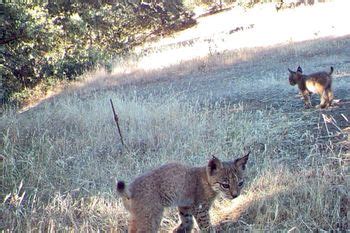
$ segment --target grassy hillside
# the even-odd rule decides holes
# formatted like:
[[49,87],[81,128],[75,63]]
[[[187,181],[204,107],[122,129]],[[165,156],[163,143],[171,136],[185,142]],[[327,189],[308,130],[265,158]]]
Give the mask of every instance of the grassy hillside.
[[[265,11],[255,21],[247,22],[245,16],[259,11],[252,9],[236,19],[237,25],[258,25],[230,33],[235,27],[224,28],[221,34],[208,30],[205,35],[194,34],[202,24],[192,29],[192,36],[182,39],[190,34],[190,30],[138,49],[133,57],[118,60],[112,74],[106,74],[102,71],[91,74],[86,81],[77,83],[54,93],[46,99],[18,112],[9,109],[0,116],[1,191],[0,218],[0,229],[15,231],[58,231],[63,230],[86,231],[107,230],[126,231],[127,212],[114,191],[114,178],[123,179],[128,182],[141,173],[170,161],[177,161],[203,167],[213,153],[224,160],[239,157],[247,148],[253,152],[248,164],[246,185],[240,197],[232,201],[218,199],[211,212],[213,223],[222,225],[228,232],[247,231],[348,231],[349,208],[350,92],[350,31],[346,31],[340,22],[345,19],[341,11],[329,18],[332,23],[322,28],[318,22],[294,25],[289,15],[293,13],[298,15],[298,20],[306,22],[318,8],[317,14],[344,7],[345,1],[337,1],[324,5],[295,9],[276,13],[279,23],[298,28],[301,32],[307,29],[312,32],[303,37],[290,37],[287,30],[280,34],[280,27],[270,26],[271,43],[266,39],[251,45],[237,42],[234,38],[255,38],[266,36],[261,30],[268,27],[261,22]],[[302,65],[305,73],[329,69],[331,65],[335,67],[334,87],[337,104],[329,110],[305,109],[296,88],[289,85],[287,68],[296,69],[297,65]],[[175,209],[168,209],[161,223],[161,232],[168,232],[178,224],[178,218]],[[127,148],[122,146],[113,118],[109,100],[113,100],[120,119],[121,128]],[[203,19],[205,25],[222,17],[220,25],[226,24],[229,11]],[[320,99],[316,96],[312,96],[313,104],[317,104]],[[236,48],[224,47],[235,42]],[[329,25],[334,26],[334,30],[329,30]],[[280,35],[277,40],[273,35]]]

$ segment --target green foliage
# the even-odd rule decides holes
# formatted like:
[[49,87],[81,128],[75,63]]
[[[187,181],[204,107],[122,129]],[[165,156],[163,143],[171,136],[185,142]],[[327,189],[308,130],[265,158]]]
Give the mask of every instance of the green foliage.
[[179,0],[169,2],[164,0],[147,3],[139,1],[91,1],[78,0],[74,1],[50,1],[46,3],[8,3],[0,5],[0,11],[4,13],[1,20],[3,24],[0,30],[1,59],[0,74],[0,101],[7,102],[14,99],[14,94],[35,86],[50,78],[72,80],[84,72],[99,65],[111,67],[111,62],[113,57],[127,52],[136,45],[141,43],[150,35],[167,31],[175,28],[184,23],[193,22],[190,15],[184,8]]
[[11,92],[15,92],[21,90],[25,87],[32,87],[42,79],[48,75],[48,68],[50,64],[50,59],[45,55],[55,47],[55,41],[58,39],[59,33],[56,28],[54,28],[50,21],[46,21],[47,16],[47,12],[39,8],[26,9],[16,5],[5,5],[4,26],[1,30],[2,37],[1,44],[5,46],[1,50],[2,60],[4,60],[4,68],[1,70],[2,84],[5,91],[5,99]]

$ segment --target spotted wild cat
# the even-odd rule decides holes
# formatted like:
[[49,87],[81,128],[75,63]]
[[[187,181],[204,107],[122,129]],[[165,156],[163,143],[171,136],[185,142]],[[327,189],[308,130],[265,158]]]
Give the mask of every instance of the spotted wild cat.
[[293,70],[288,69],[289,73],[289,83],[293,86],[297,84],[301,94],[304,100],[304,104],[306,108],[312,107],[310,99],[310,94],[313,93],[320,95],[320,104],[315,107],[325,108],[331,106],[334,96],[332,88],[332,79],[333,67],[330,67],[330,72],[320,72],[314,73],[307,75],[302,74],[302,68],[299,66],[296,71],[291,71]]
[[173,232],[190,232],[193,227],[193,216],[196,220],[198,225],[201,230],[207,230],[211,228],[209,214],[209,210],[214,199],[219,194],[228,199],[233,199],[239,196],[244,183],[243,174],[250,153],[233,161],[221,161],[215,157],[209,160],[207,166],[197,167],[193,167],[177,163],[169,163],[153,170],[138,177],[128,186],[122,181],[117,181],[116,188],[118,193],[123,199],[124,206],[130,212],[130,216],[128,230],[130,233],[139,232],[157,232],[162,216],[164,208],[174,206],[178,207],[181,223]]

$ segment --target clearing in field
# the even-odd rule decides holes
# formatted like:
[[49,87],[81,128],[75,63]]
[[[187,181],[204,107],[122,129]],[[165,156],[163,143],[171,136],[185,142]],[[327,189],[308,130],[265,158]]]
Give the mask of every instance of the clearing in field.
[[[265,5],[245,12],[235,9],[199,19],[199,25],[173,36],[151,43],[135,51],[135,55],[117,61],[114,71],[110,74],[100,71],[90,75],[86,81],[77,83],[19,113],[9,110],[0,116],[1,181],[0,229],[15,231],[56,231],[67,230],[84,231],[109,230],[126,231],[128,214],[114,190],[114,178],[130,181],[139,174],[168,162],[176,161],[202,167],[213,154],[225,161],[240,156],[248,147],[251,151],[246,173],[247,181],[241,195],[233,201],[218,198],[211,211],[212,223],[221,225],[228,232],[247,231],[286,231],[292,229],[296,232],[330,230],[341,231],[349,230],[349,223],[350,91],[350,31],[345,22],[350,22],[347,1],[334,1],[309,7],[303,7],[277,12]],[[288,84],[288,68],[295,70],[300,64],[306,73],[329,70],[330,66],[334,66],[333,85],[336,104],[328,109],[304,109],[297,88]],[[160,232],[168,232],[178,224],[176,210],[169,208],[162,219]],[[126,148],[121,144],[110,106],[110,98],[114,102]],[[316,95],[311,97],[314,106],[320,101]]]

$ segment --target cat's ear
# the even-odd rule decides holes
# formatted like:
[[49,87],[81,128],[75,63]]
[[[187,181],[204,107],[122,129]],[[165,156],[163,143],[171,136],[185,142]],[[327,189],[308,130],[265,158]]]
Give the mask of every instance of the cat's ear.
[[246,154],[246,155],[240,158],[239,158],[234,161],[234,165],[240,170],[245,170],[245,167],[249,157],[250,151]]
[[213,154],[212,159],[209,160],[207,169],[209,174],[209,175],[213,175],[219,170],[222,168],[222,164],[220,160],[216,157]]
[[298,65],[297,72],[302,73],[303,73],[302,68],[299,66]]
[[288,70],[292,75],[293,71],[288,68]]

